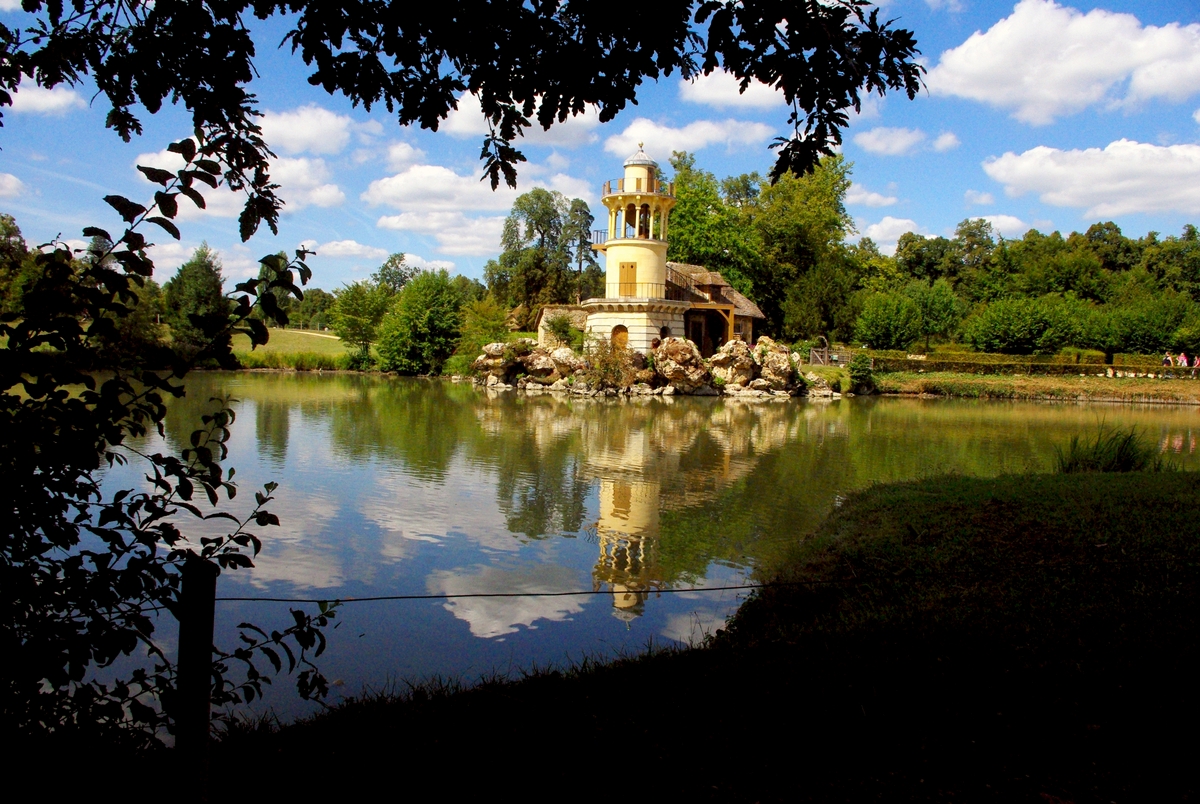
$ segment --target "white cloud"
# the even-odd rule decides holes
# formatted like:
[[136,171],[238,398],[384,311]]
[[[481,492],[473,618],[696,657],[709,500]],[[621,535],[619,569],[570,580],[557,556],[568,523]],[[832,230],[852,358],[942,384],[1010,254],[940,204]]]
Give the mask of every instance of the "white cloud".
[[12,174],[6,173],[0,173],[0,198],[11,198],[16,197],[25,192],[26,188],[24,184],[19,178]]
[[[537,620],[563,621],[582,611],[585,598],[581,597],[520,597],[452,599],[443,604],[445,609],[468,624],[472,635],[483,638],[493,638],[518,632],[519,626],[532,627]],[[505,570],[494,567],[482,567],[475,573],[436,571],[427,578],[427,589],[432,594],[455,594],[489,592],[562,592],[582,589],[586,586],[575,570],[553,565],[540,565],[517,570]]]
[[672,151],[696,151],[712,145],[722,144],[731,149],[739,146],[759,144],[772,136],[773,130],[766,124],[728,119],[723,121],[699,120],[679,128],[663,125],[646,118],[636,118],[623,132],[609,137],[605,142],[605,151],[624,158],[637,151],[639,142],[644,144],[646,152],[653,158],[665,163]]
[[880,207],[894,205],[899,200],[894,196],[886,196],[876,192],[870,191],[862,185],[856,183],[851,185],[847,193],[846,200],[847,204],[863,205],[871,207]]
[[454,262],[446,260],[429,260],[419,255],[409,253],[405,253],[405,260],[407,264],[421,270],[429,271],[444,270],[449,272],[453,272],[456,266]]
[[387,156],[389,169],[399,171],[418,163],[426,156],[425,152],[406,142],[400,141],[389,146]]
[[916,129],[884,127],[878,127],[857,134],[852,138],[855,143],[870,153],[881,155],[906,155],[914,152],[920,144],[924,141],[926,136],[923,131]]
[[386,249],[361,244],[353,240],[339,240],[320,244],[316,244],[306,240],[305,247],[322,257],[343,258],[362,258],[374,260],[384,260],[390,255]]
[[1192,115],[1194,120],[1198,123],[1200,123],[1200,109],[1197,109]]
[[20,0],[0,0],[0,11],[10,12],[20,10],[21,6]]
[[285,158],[274,159],[271,166],[271,176],[281,187],[279,194],[288,203],[284,211],[297,211],[307,206],[330,207],[341,205],[345,200],[345,194],[336,184],[329,182],[330,172],[324,160],[307,158]]
[[[270,166],[271,178],[280,185],[279,195],[286,203],[284,213],[298,211],[308,206],[328,207],[341,205],[345,200],[345,195],[336,184],[329,182],[330,172],[323,159],[282,157],[272,160]],[[230,191],[223,184],[214,189],[199,184],[195,187],[203,196],[207,205],[202,211],[187,199],[180,196],[178,219],[184,221],[207,217],[231,218],[239,216],[246,200],[242,194]],[[151,166],[173,171],[180,169],[184,164],[182,157],[165,149],[159,152],[141,154],[134,161],[135,165]]]
[[[518,140],[518,144],[522,142],[535,145],[573,148],[595,143],[599,136],[593,131],[599,124],[599,112],[593,107],[588,107],[583,113],[569,117],[563,122],[555,122],[548,131],[541,128],[535,119],[530,127],[524,130],[524,136]],[[457,138],[462,138],[486,135],[489,129],[478,96],[465,92],[458,100],[458,107],[450,113],[439,129]]]
[[932,93],[968,98],[1012,111],[1014,118],[1040,126],[1097,104],[1130,105],[1159,97],[1180,102],[1200,91],[1200,24],[1155,26],[1143,26],[1135,16],[1096,9],[1086,13],[1047,0],[1022,0],[1009,15],[984,32],[976,32],[964,44],[943,53],[937,66],[928,72],[927,83]]
[[354,122],[350,117],[336,114],[315,104],[310,104],[288,112],[266,112],[261,121],[264,139],[272,149],[291,154],[306,152],[317,154],[339,154],[349,143]]
[[440,251],[445,254],[464,256],[485,256],[497,254],[505,218],[501,216],[468,217],[460,211],[411,212],[381,217],[377,222],[378,227],[392,230],[407,231],[434,236],[438,242]]
[[740,88],[740,82],[732,74],[721,70],[706,75],[702,75],[691,81],[683,80],[679,81],[679,96],[682,101],[722,108],[730,107],[743,108],[777,108],[785,103],[783,93],[777,89],[753,79],[743,93]]
[[933,149],[938,152],[945,152],[958,147],[961,143],[958,137],[952,132],[942,132],[934,141],[932,145]]
[[1169,212],[1200,214],[1200,145],[1191,144],[1160,146],[1121,139],[1101,148],[1066,150],[1042,146],[1017,154],[1011,152],[984,161],[983,168],[990,177],[1004,184],[1007,195],[1017,196],[1033,191],[1045,203],[1057,206],[1085,208],[1084,217],[1112,217],[1134,213]]
[[990,193],[968,189],[964,195],[965,200],[968,204],[981,205],[986,205],[994,203],[994,196]]
[[1006,238],[1020,238],[1029,230],[1030,226],[1020,219],[1014,216],[1001,214],[980,216],[985,220],[992,225],[994,229]]
[[961,0],[925,0],[926,5],[933,10],[940,10],[945,9],[952,12],[958,12],[962,11],[964,7]]
[[864,235],[874,241],[879,247],[882,253],[890,255],[894,253],[899,236],[907,232],[919,232],[920,227],[914,220],[897,218],[890,216],[886,216],[878,222],[867,226],[862,230]]
[[60,85],[48,90],[36,84],[22,84],[13,95],[11,110],[16,113],[59,115],[76,108],[83,108],[87,105],[78,93],[66,86]]
[[412,166],[395,175],[373,181],[362,195],[362,199],[372,206],[386,205],[402,209],[418,209],[423,212],[469,210],[508,210],[518,193],[502,184],[493,192],[489,183],[474,176],[463,176],[444,166],[422,164]]

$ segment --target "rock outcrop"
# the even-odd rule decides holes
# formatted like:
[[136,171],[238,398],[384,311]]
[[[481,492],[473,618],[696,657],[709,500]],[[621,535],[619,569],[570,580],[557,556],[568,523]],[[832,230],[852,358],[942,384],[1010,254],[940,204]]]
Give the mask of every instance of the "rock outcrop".
[[766,336],[761,336],[754,347],[753,356],[758,368],[759,377],[767,382],[771,390],[787,390],[794,386],[794,373],[790,354],[787,347]]
[[709,372],[696,345],[688,340],[676,337],[668,337],[654,352],[655,371],[675,390],[684,393],[692,393],[709,383]]
[[744,341],[736,338],[725,343],[709,360],[713,377],[724,383],[725,387],[738,386],[748,386],[755,378],[757,367],[751,348]]

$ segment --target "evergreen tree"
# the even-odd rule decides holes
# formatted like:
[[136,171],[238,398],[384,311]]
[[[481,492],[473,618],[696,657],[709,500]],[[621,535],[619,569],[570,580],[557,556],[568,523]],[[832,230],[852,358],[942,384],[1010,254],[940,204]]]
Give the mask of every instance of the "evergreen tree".
[[165,315],[174,347],[184,355],[193,355],[206,345],[204,332],[212,327],[205,327],[204,322],[227,318],[230,313],[229,303],[223,294],[221,265],[217,254],[203,242],[188,262],[183,264],[163,288]]

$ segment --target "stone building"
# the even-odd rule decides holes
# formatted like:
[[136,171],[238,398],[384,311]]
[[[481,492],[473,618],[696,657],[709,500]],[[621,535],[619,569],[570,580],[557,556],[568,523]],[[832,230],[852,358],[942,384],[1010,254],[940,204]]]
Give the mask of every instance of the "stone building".
[[658,165],[641,149],[625,161],[623,178],[604,183],[601,200],[608,212],[608,229],[594,233],[593,248],[604,256],[606,264],[606,296],[585,300],[581,306],[586,312],[586,332],[594,338],[602,339],[646,353],[650,351],[654,340],[674,336],[693,340],[706,358],[734,337],[752,344],[754,320],[765,318],[756,305],[737,291],[717,272],[698,266],[667,262],[669,214],[675,203],[673,183],[660,180]]

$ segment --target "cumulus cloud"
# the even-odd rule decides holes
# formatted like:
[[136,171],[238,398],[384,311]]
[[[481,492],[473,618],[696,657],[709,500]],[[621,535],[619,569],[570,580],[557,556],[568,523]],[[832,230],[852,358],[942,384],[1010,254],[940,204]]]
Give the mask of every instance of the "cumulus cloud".
[[398,215],[382,216],[376,223],[381,228],[418,233],[436,237],[441,252],[451,255],[474,256],[485,256],[498,253],[505,216],[468,217],[461,211],[447,211],[436,212],[406,212]]
[[[524,136],[517,141],[536,145],[572,148],[596,143],[598,136],[594,130],[599,124],[599,112],[593,107],[588,107],[583,113],[569,117],[563,122],[555,122],[549,130],[545,130],[534,120],[533,125],[524,130]],[[478,96],[465,92],[458,100],[458,107],[451,112],[439,129],[459,138],[473,137],[486,135],[489,130]]]
[[771,137],[774,131],[766,124],[728,119],[723,121],[701,120],[677,128],[658,123],[646,118],[637,118],[629,124],[623,132],[610,136],[605,142],[605,151],[624,158],[635,152],[639,143],[644,143],[646,152],[653,158],[665,163],[672,151],[696,151],[712,145],[723,145],[731,149],[740,146],[759,144]]
[[456,265],[453,261],[443,260],[429,260],[419,255],[410,253],[405,253],[405,259],[406,263],[420,270],[430,271],[443,270],[451,272],[455,269]]
[[957,136],[952,132],[942,132],[934,141],[932,145],[933,149],[938,152],[945,152],[953,149],[959,146],[961,142]]
[[[449,600],[444,605],[445,609],[468,624],[472,635],[483,638],[494,638],[518,632],[520,626],[531,627],[539,620],[564,621],[583,611],[583,597],[506,597],[502,598],[473,598]],[[432,594],[455,594],[489,592],[562,592],[580,590],[590,585],[590,579],[585,583],[576,570],[554,565],[540,565],[514,570],[505,570],[494,567],[482,567],[476,573],[436,571],[427,578],[427,589]]]
[[426,156],[425,152],[406,142],[400,141],[389,146],[387,156],[389,169],[399,171],[418,163]]
[[683,80],[679,81],[679,98],[686,102],[706,105],[721,108],[733,107],[738,108],[777,108],[785,103],[782,91],[753,79],[742,93],[740,83],[732,74],[721,70],[706,75],[702,75],[691,81]]
[[886,216],[878,222],[868,225],[862,229],[864,235],[874,241],[879,247],[881,252],[889,255],[894,254],[899,237],[906,232],[919,232],[920,228],[916,221],[909,219],[896,218],[891,216]]
[[1092,105],[1131,105],[1158,98],[1180,102],[1200,91],[1200,24],[1143,26],[1135,16],[1098,9],[1085,13],[1047,0],[1021,0],[1010,15],[985,32],[977,32],[959,47],[945,51],[926,79],[932,93],[968,98],[1010,111],[1017,120],[1036,125],[1048,124],[1060,117],[1076,113]]
[[1177,212],[1192,214],[1200,213],[1200,145],[1190,144],[1160,146],[1123,139],[1102,148],[1064,150],[1045,146],[1036,147],[1019,154],[1011,152],[984,161],[983,168],[990,177],[1004,184],[1007,195],[1018,196],[1033,192],[1046,204],[1085,209],[1084,217],[1112,217],[1134,213]]
[[848,190],[845,203],[873,207],[880,207],[894,205],[899,200],[894,196],[888,196],[875,192],[869,191],[865,186],[854,183]]
[[291,154],[307,152],[315,154],[339,154],[350,142],[353,120],[348,116],[336,114],[315,104],[310,104],[288,112],[266,112],[261,121],[263,136],[272,149]]
[[1022,220],[1014,216],[1001,214],[995,215],[987,215],[981,216],[984,220],[991,224],[996,231],[1006,238],[1020,238],[1030,229],[1029,225]]
[[21,6],[20,0],[0,0],[0,11],[10,12],[20,10]]
[[12,174],[6,173],[0,173],[0,198],[11,198],[16,197],[24,193],[27,188],[19,178]]
[[328,242],[320,245],[314,241],[306,241],[303,245],[310,250],[316,252],[318,256],[337,258],[364,258],[374,260],[382,260],[388,257],[389,253],[386,249],[365,245],[349,239]]
[[885,127],[877,127],[857,134],[853,138],[854,143],[868,152],[873,154],[894,156],[912,154],[927,138],[923,131],[916,129]]
[[1192,115],[1194,120],[1199,124],[1200,124],[1200,109],[1197,109]]
[[[330,181],[330,171],[323,159],[282,157],[270,161],[271,178],[280,185],[279,195],[286,201],[284,213],[298,211],[308,206],[329,207],[341,205],[346,200],[343,191]],[[188,199],[180,198],[178,219],[185,221],[206,217],[232,218],[240,215],[245,202],[244,195],[229,190],[223,184],[214,190],[203,185],[197,187],[206,201],[205,209],[199,209]],[[135,165],[151,166],[173,171],[180,169],[184,164],[182,157],[165,149],[159,152],[141,154],[134,161]],[[139,172],[139,177],[148,182]]]
[[994,201],[994,197],[991,193],[969,189],[964,194],[965,201],[969,204],[980,205],[992,204]]
[[[528,187],[517,190],[503,186],[493,191],[488,183],[472,175],[461,175],[441,165],[417,164],[391,176],[373,181],[361,196],[370,206],[390,206],[400,214],[380,216],[376,224],[381,228],[431,235],[438,240],[440,251],[448,255],[483,256],[497,252],[504,218],[500,213],[506,213],[520,193],[527,191]],[[547,165],[535,165],[527,174],[536,177],[532,185],[560,192],[569,198],[590,196],[596,189],[589,183],[560,172],[551,173]]]
[[36,85],[23,83],[13,94],[12,111],[16,113],[24,113],[48,115],[59,115],[64,114],[75,108],[82,108],[87,105],[78,93],[66,86],[61,85],[48,89]]
[[296,211],[310,205],[321,207],[340,206],[345,200],[345,194],[337,185],[329,181],[330,172],[324,160],[309,158],[285,158],[274,159],[271,166],[271,176],[281,186],[280,193],[287,203],[286,211]]

